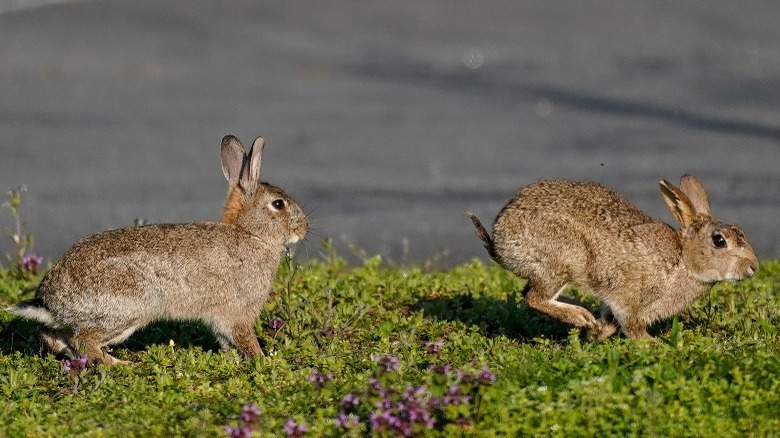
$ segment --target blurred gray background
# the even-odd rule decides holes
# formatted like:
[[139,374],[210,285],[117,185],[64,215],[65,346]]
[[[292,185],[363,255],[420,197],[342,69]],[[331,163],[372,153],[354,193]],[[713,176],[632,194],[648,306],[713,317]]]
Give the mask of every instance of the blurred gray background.
[[[0,0],[0,190],[26,185],[21,215],[36,238],[34,252],[55,259],[80,237],[101,230],[131,225],[137,216],[155,222],[217,219],[227,187],[220,169],[218,147],[223,134],[233,133],[249,144],[257,134],[267,138],[262,178],[287,190],[314,218],[310,243],[297,251],[309,258],[320,257],[320,239],[327,236],[352,260],[377,254],[394,263],[432,262],[441,267],[486,255],[463,211],[471,208],[488,224],[518,187],[543,177],[598,180],[610,185],[656,217],[672,221],[661,200],[657,183],[662,177],[676,182],[686,170],[697,174],[709,190],[714,214],[743,226],[760,257],[780,256],[777,225],[780,179],[780,2],[701,1],[695,2],[326,1],[278,2],[188,0],[92,1]],[[0,227],[11,228],[13,218],[7,209],[0,211]],[[12,247],[4,238],[0,253]]]

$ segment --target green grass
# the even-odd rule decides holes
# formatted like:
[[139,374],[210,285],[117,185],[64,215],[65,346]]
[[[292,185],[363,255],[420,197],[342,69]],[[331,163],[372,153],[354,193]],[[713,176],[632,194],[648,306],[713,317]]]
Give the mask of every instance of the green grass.
[[[354,437],[368,434],[368,414],[375,408],[365,400],[370,377],[378,375],[385,386],[399,389],[426,384],[430,392],[440,391],[428,365],[444,365],[477,372],[485,363],[498,377],[466,405],[442,413],[434,429],[416,432],[436,436],[780,436],[780,358],[778,348],[780,321],[780,263],[766,261],[754,278],[739,284],[721,283],[673,321],[660,322],[650,330],[663,341],[633,343],[620,335],[600,344],[583,342],[576,331],[525,308],[521,299],[522,281],[492,264],[474,263],[431,274],[420,268],[383,267],[377,258],[353,269],[336,257],[299,267],[284,262],[277,277],[275,300],[265,308],[255,327],[266,355],[253,361],[240,361],[234,352],[221,353],[209,332],[198,325],[170,323],[152,325],[113,350],[117,357],[135,362],[129,366],[88,368],[76,383],[53,356],[40,357],[33,324],[0,311],[0,436],[225,436],[222,425],[238,425],[243,404],[256,403],[262,411],[256,436],[285,436],[284,425],[290,417],[309,426],[305,436],[342,436],[333,423],[345,393],[361,394],[365,401],[358,410],[362,423],[350,432]],[[34,294],[16,292],[38,280],[18,281],[0,272],[0,304],[5,306]],[[373,356],[396,355],[401,363],[397,373],[379,374]],[[334,377],[320,390],[308,380],[313,368]],[[439,357],[426,352],[426,344],[443,339]],[[286,321],[278,332],[267,325],[275,317]],[[571,293],[593,305],[592,298],[573,289]]]

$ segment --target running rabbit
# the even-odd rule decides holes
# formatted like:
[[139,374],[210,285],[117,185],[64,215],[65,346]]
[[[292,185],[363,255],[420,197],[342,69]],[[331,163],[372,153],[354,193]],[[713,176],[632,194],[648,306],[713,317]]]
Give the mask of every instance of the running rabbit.
[[[648,338],[647,327],[655,321],[672,316],[709,291],[715,282],[723,280],[738,281],[752,276],[760,265],[740,226],[723,223],[712,215],[705,190],[694,176],[685,174],[678,189],[664,179],[659,183],[667,207],[682,227],[678,230],[645,214],[620,195],[598,183],[561,180],[542,180],[521,189],[500,212],[494,221],[492,239],[473,213],[467,212],[490,256],[505,268],[528,280],[524,297],[528,306],[585,331],[589,339],[605,340],[621,327],[630,339]],[[557,296],[570,283],[589,289],[605,304],[599,321],[583,307],[558,301]]]
[[229,190],[221,222],[157,224],[106,231],[86,237],[74,245],[48,272],[38,287],[36,297],[8,308],[12,312],[44,323],[37,331],[42,345],[55,354],[85,353],[89,360],[113,364],[122,362],[101,349],[106,346],[122,342],[138,329],[158,320],[200,320],[213,331],[223,349],[233,346],[246,358],[256,357],[261,351],[254,329],[255,320],[268,296],[285,247],[305,237],[309,222],[298,205],[280,189],[259,181],[264,140],[258,136],[248,154],[237,137],[229,135],[223,138],[221,145],[221,162],[224,175],[229,182]]

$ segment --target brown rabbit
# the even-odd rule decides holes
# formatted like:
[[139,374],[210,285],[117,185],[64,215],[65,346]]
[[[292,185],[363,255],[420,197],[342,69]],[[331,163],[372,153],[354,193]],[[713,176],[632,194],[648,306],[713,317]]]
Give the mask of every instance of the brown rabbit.
[[[668,208],[681,226],[679,231],[645,214],[620,195],[598,183],[561,180],[543,180],[522,188],[499,213],[494,222],[492,239],[473,213],[467,212],[491,257],[503,267],[528,280],[524,297],[526,305],[585,331],[590,339],[602,340],[612,335],[620,326],[631,339],[650,337],[645,329],[653,322],[676,314],[700,296],[707,293],[715,282],[723,280],[741,280],[753,275],[758,268],[758,261],[742,230],[736,225],[725,224],[712,216],[707,196],[700,182],[693,175],[683,175],[679,189],[665,180],[660,181],[661,192]],[[583,307],[558,301],[557,297],[569,283],[590,289],[603,301],[604,308],[600,321]]]
[[262,352],[253,328],[255,321],[268,295],[285,247],[305,237],[309,222],[297,204],[280,189],[259,181],[264,140],[258,137],[248,154],[237,137],[228,135],[223,138],[221,146],[222,169],[230,187],[221,222],[158,224],[107,231],[86,237],[74,245],[48,272],[38,287],[36,297],[11,307],[9,311],[44,323],[38,332],[42,345],[54,353],[85,353],[89,360],[112,364],[121,362],[104,351],[102,347],[122,342],[138,329],[158,320],[199,320],[213,331],[224,350],[233,345],[244,357],[253,358]]

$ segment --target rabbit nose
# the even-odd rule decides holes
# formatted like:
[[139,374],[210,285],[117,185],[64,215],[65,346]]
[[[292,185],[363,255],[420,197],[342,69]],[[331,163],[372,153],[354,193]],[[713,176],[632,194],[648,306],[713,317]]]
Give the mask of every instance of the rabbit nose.
[[754,275],[758,268],[758,262],[756,258],[750,257],[752,258],[746,258],[741,261],[740,264],[742,272],[744,272],[744,278],[748,278]]
[[759,267],[759,265],[758,261],[754,259],[750,261],[750,263],[748,267],[748,275],[746,276],[750,277],[755,274]]

